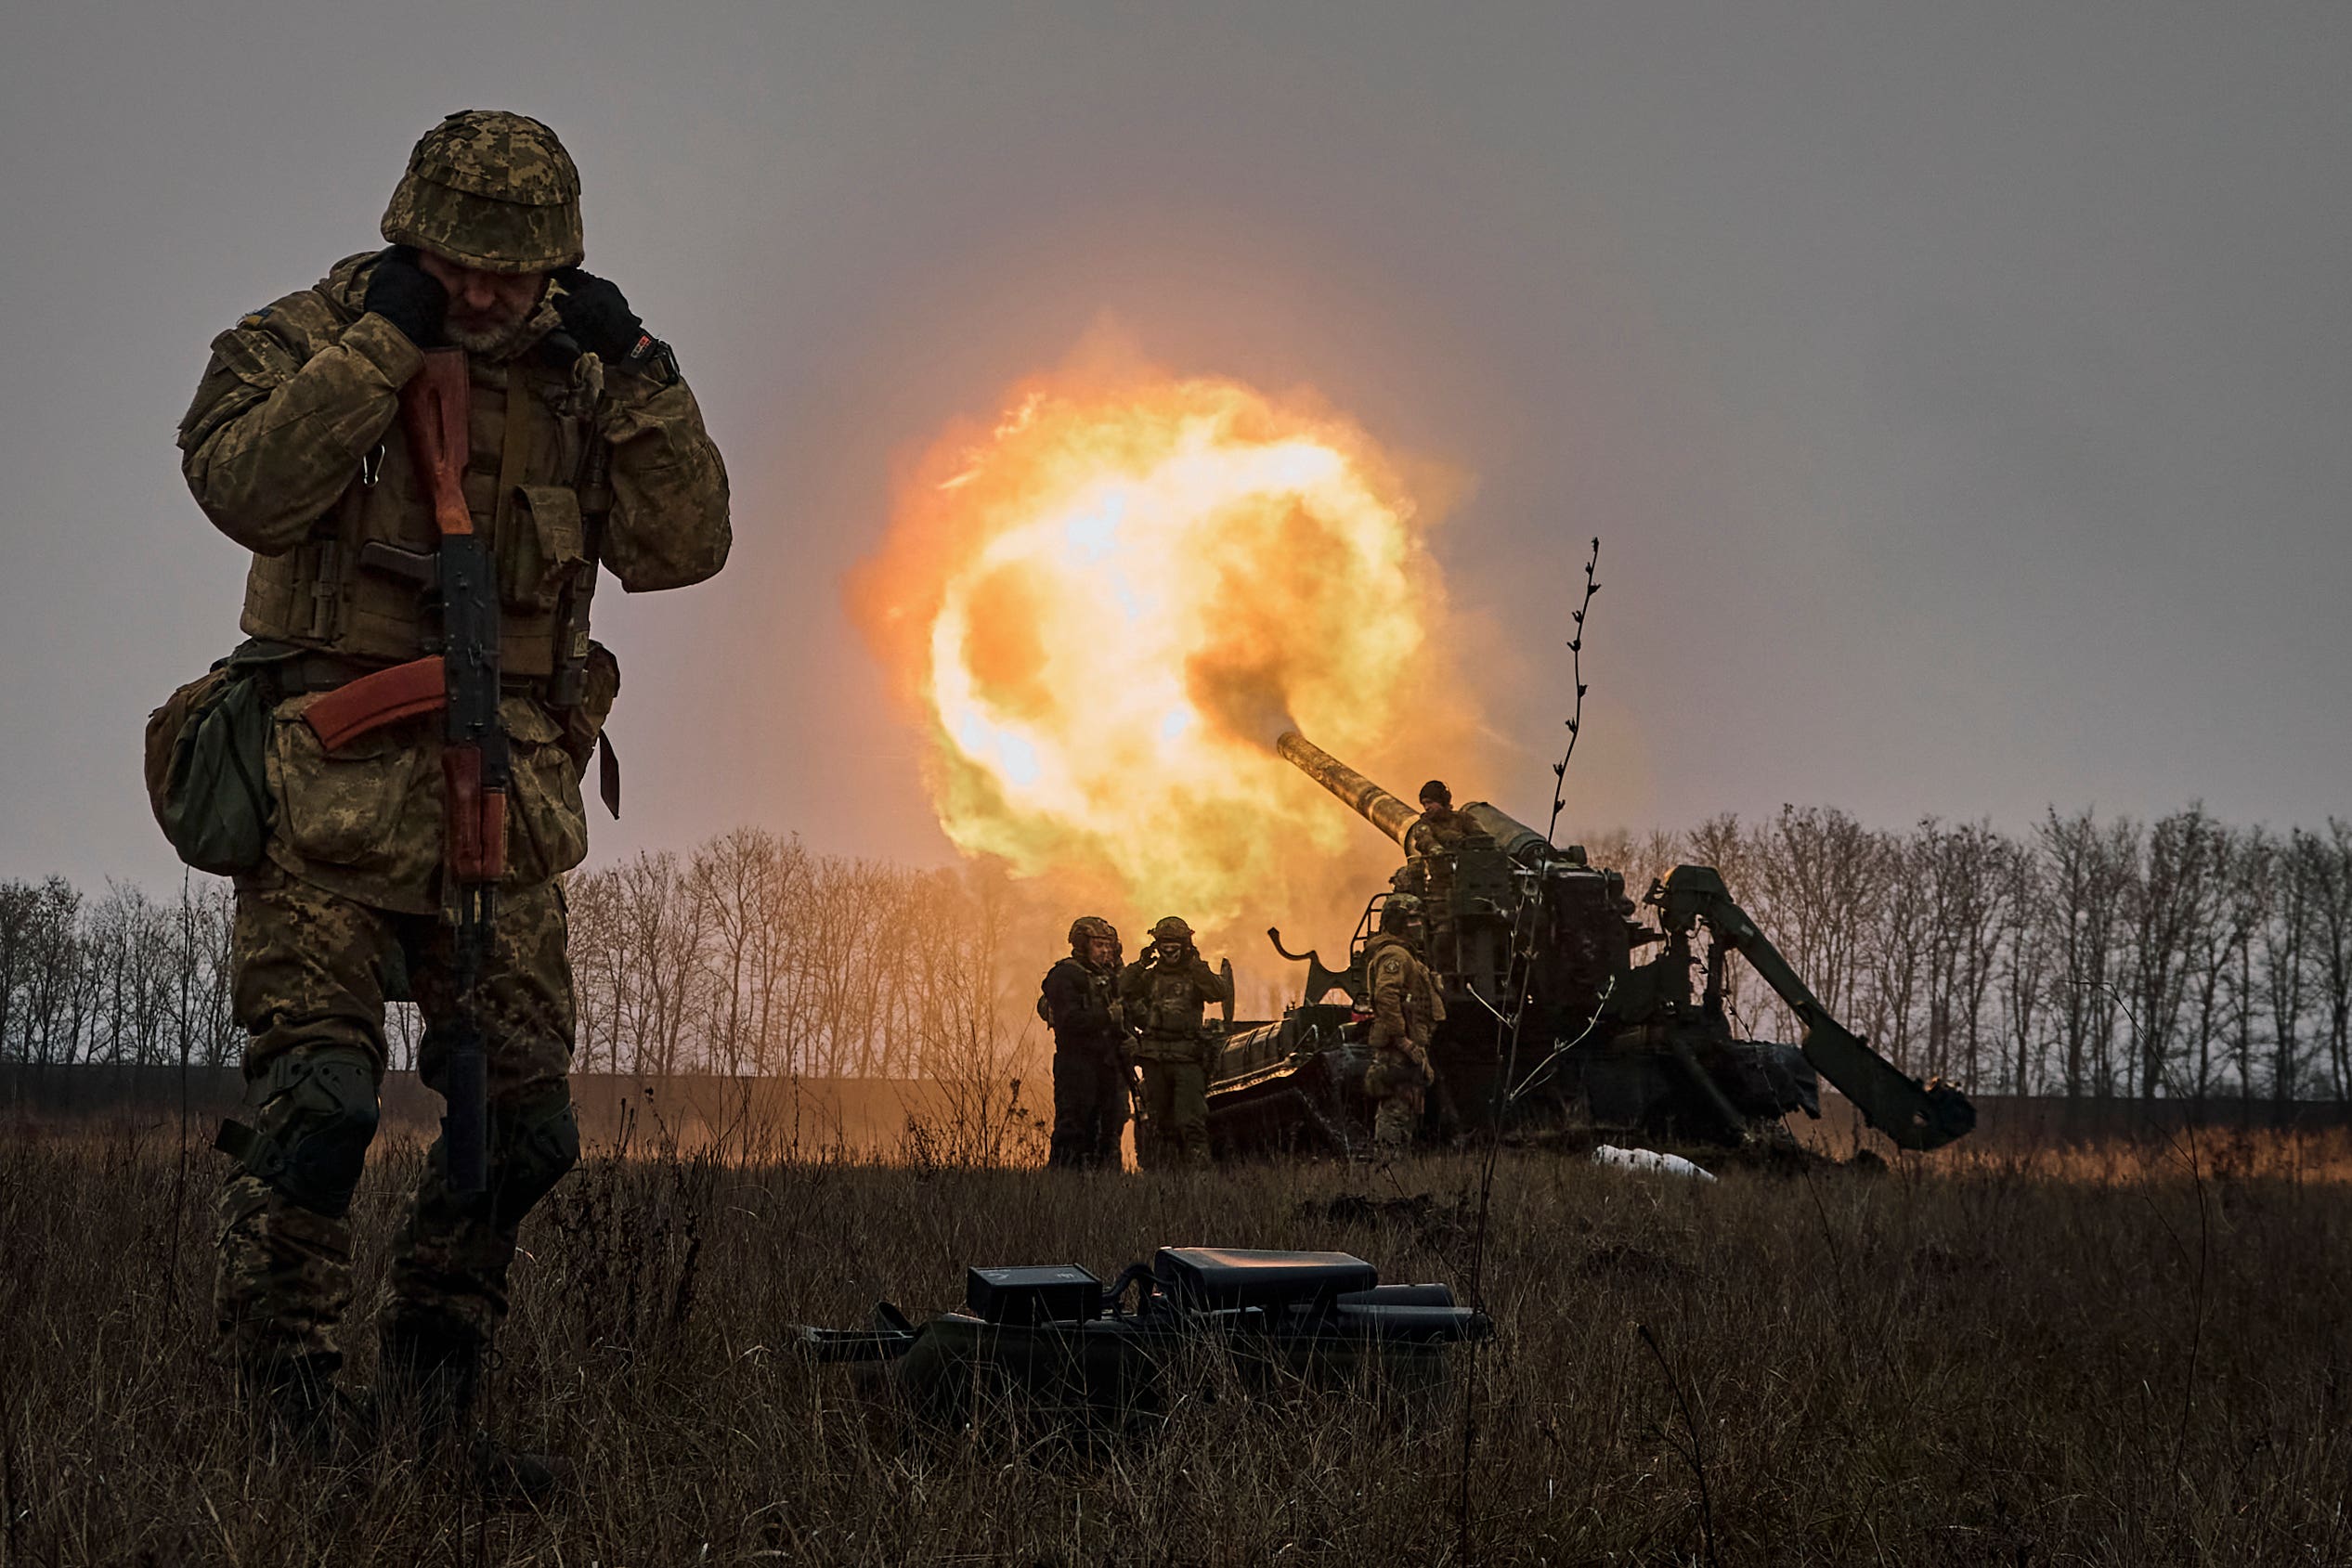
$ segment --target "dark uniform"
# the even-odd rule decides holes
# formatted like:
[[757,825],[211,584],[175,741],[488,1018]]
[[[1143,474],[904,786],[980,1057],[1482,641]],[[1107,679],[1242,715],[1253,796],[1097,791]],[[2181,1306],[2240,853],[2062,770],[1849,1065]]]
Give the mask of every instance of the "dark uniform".
[[1042,980],[1041,1010],[1054,1032],[1054,1121],[1047,1164],[1063,1168],[1118,1170],[1122,1163],[1120,1142],[1128,1116],[1130,1095],[1124,1030],[1116,1017],[1118,977],[1112,965],[1097,967],[1084,950],[1098,934],[1115,945],[1117,936],[1106,923],[1090,916],[1072,927],[1072,954],[1057,962]]
[[[221,336],[178,434],[186,478],[207,518],[253,554],[240,623],[276,703],[265,764],[275,819],[263,861],[239,875],[232,956],[250,1125],[224,1136],[239,1158],[222,1190],[217,1325],[233,1359],[279,1410],[318,1409],[342,1355],[337,1329],[352,1298],[348,1205],[377,1123],[387,990],[403,972],[425,1022],[422,1076],[438,1088],[456,1006],[444,840],[441,715],[399,719],[330,753],[304,716],[326,691],[433,650],[436,618],[415,581],[378,569],[388,550],[428,559],[439,538],[426,483],[396,420],[402,391],[445,330],[471,337],[466,506],[496,565],[504,695],[498,715],[513,757],[494,940],[476,994],[488,1066],[489,1192],[463,1199],[448,1186],[438,1144],[396,1247],[382,1324],[385,1367],[452,1381],[461,1411],[500,1318],[519,1222],[578,1159],[578,1137],[566,1085],[575,1029],[561,875],[582,860],[588,835],[579,783],[618,686],[617,664],[587,639],[586,597],[598,560],[631,591],[683,587],[717,573],[731,546],[726,473],[689,389],[612,285],[582,272],[578,173],[552,131],[520,115],[469,110],[450,117],[419,142],[383,225],[396,249],[345,259],[321,282],[247,317]],[[538,301],[511,330],[461,334],[435,267],[521,279]],[[582,481],[599,447],[608,452],[610,507],[600,538],[583,532]]]

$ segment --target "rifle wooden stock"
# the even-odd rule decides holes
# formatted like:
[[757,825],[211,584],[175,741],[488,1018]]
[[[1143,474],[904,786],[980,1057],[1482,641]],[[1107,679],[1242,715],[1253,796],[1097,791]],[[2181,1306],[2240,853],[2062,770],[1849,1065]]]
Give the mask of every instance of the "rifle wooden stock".
[[442,538],[472,535],[474,530],[462,488],[462,473],[471,454],[469,381],[465,355],[457,349],[425,350],[423,367],[403,390],[399,407],[413,468],[423,479],[433,505],[436,530]]

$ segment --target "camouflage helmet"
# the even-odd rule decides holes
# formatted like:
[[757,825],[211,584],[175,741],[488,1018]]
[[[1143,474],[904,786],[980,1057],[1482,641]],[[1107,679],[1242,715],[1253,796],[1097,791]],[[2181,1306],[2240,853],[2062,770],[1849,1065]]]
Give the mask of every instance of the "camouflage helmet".
[[1424,910],[1423,900],[1416,894],[1409,892],[1396,892],[1389,895],[1383,904],[1379,929],[1384,934],[1408,935],[1422,921]]
[[1068,940],[1074,953],[1084,957],[1088,941],[1098,939],[1111,941],[1115,947],[1119,940],[1117,931],[1106,919],[1090,915],[1077,918],[1069,928]]
[[552,130],[537,120],[506,111],[470,110],[449,115],[418,142],[383,219],[382,235],[392,243],[414,246],[465,266],[503,275],[542,272],[579,264],[583,256],[578,172]]
[[1435,800],[1451,806],[1451,796],[1449,787],[1442,780],[1432,779],[1423,784],[1417,798],[1424,805]]
[[1154,943],[1165,941],[1177,941],[1189,945],[1194,941],[1194,932],[1182,918],[1171,915],[1161,920],[1150,928],[1150,934]]

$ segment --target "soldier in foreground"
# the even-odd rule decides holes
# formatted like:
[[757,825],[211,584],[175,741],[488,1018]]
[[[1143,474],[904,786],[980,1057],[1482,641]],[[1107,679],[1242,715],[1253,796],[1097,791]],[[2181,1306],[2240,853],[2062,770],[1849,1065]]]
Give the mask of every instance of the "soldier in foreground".
[[[240,625],[250,639],[220,667],[266,704],[266,844],[236,871],[233,1006],[246,1031],[247,1120],[222,1134],[237,1161],[220,1194],[217,1327],[245,1390],[315,1451],[347,1448],[349,1406],[335,1387],[352,1286],[348,1208],[378,1121],[385,1000],[399,975],[423,1014],[422,1078],[449,1097],[453,1038],[486,1064],[487,1116],[471,1143],[485,1191],[465,1192],[447,1122],[395,1248],[380,1325],[382,1393],[418,1415],[429,1445],[463,1441],[487,1480],[536,1492],[555,1479],[548,1465],[470,1434],[469,1412],[500,1318],[519,1223],[578,1160],[578,1134],[567,1089],[575,1017],[560,876],[585,855],[581,780],[618,688],[617,664],[588,637],[587,610],[599,563],[632,591],[681,588],[716,574],[731,548],[727,475],[668,347],[646,332],[615,284],[584,272],[578,171],[552,130],[518,114],[474,110],[449,116],[417,143],[381,226],[391,248],[342,260],[321,282],[244,317],[220,337],[178,434],[186,479],[207,518],[253,554]],[[371,709],[354,683],[397,668],[447,669],[448,691]],[[486,647],[489,671],[479,745],[461,748],[446,720],[483,661],[461,656]],[[457,380],[435,411],[414,408],[431,351],[455,349],[433,363]],[[484,550],[494,585],[449,569]],[[452,912],[462,881],[484,917],[468,927]],[[618,799],[608,751],[604,794]]]
[[1050,968],[1042,981],[1040,1009],[1054,1034],[1053,1085],[1055,1113],[1047,1164],[1059,1168],[1119,1170],[1122,1164],[1120,1145],[1128,1112],[1130,1082],[1124,1031],[1118,1017],[1117,932],[1105,919],[1085,915],[1070,927],[1071,953]]
[[1365,1076],[1365,1093],[1375,1100],[1374,1144],[1383,1158],[1410,1153],[1435,1074],[1427,1049],[1436,1025],[1447,1016],[1437,985],[1416,948],[1423,901],[1410,893],[1394,893],[1384,903],[1379,929],[1367,945],[1364,958],[1373,1017],[1368,1039],[1373,1056]]
[[1170,915],[1150,928],[1151,948],[1122,972],[1119,990],[1127,1022],[1138,1034],[1134,1053],[1142,1069],[1144,1102],[1138,1143],[1138,1163],[1149,1171],[1210,1164],[1205,1086],[1216,1040],[1203,1028],[1202,1008],[1233,1001],[1229,972],[1212,971],[1197,950],[1188,923]]

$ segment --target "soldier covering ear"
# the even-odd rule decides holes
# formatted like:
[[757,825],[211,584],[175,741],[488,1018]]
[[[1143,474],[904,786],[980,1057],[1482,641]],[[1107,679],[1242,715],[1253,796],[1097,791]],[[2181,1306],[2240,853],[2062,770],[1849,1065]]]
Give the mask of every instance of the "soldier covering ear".
[[448,604],[428,541],[451,533],[429,503],[426,455],[411,451],[399,414],[429,349],[456,343],[467,422],[455,425],[468,536],[487,541],[495,584],[473,585],[495,662],[493,737],[509,758],[496,919],[472,994],[487,1062],[488,1193],[460,1193],[436,1156],[393,1251],[380,1357],[391,1393],[434,1405],[441,1432],[460,1431],[484,1353],[504,1316],[517,1225],[578,1154],[567,1082],[575,1026],[564,901],[554,881],[586,853],[580,777],[618,686],[617,667],[588,634],[589,596],[601,565],[633,591],[683,587],[717,573],[731,547],[727,476],[692,393],[673,373],[593,374],[579,356],[540,352],[568,319],[627,370],[622,328],[636,325],[617,290],[574,273],[578,296],[553,277],[584,258],[578,172],[552,129],[521,114],[470,110],[446,118],[417,142],[382,220],[383,240],[221,333],[178,434],[185,477],[199,506],[223,534],[252,551],[233,672],[274,702],[266,773],[274,824],[237,878],[233,1003],[247,1035],[248,1121],[223,1135],[239,1160],[223,1187],[219,1328],[248,1388],[308,1442],[333,1424],[352,1247],[345,1210],[374,1130],[388,976],[405,972],[425,1021],[422,1074],[441,1089],[461,995],[448,926],[441,715],[395,718],[336,747],[307,716],[326,697],[445,647]]
[[1137,1156],[1147,1170],[1178,1165],[1205,1166],[1210,1160],[1205,1095],[1215,1042],[1203,1027],[1203,1007],[1231,1001],[1228,986],[1197,952],[1189,925],[1171,914],[1151,927],[1152,950],[1122,971],[1120,991],[1129,1023],[1138,1031],[1135,1053],[1141,1068],[1146,1108]]

